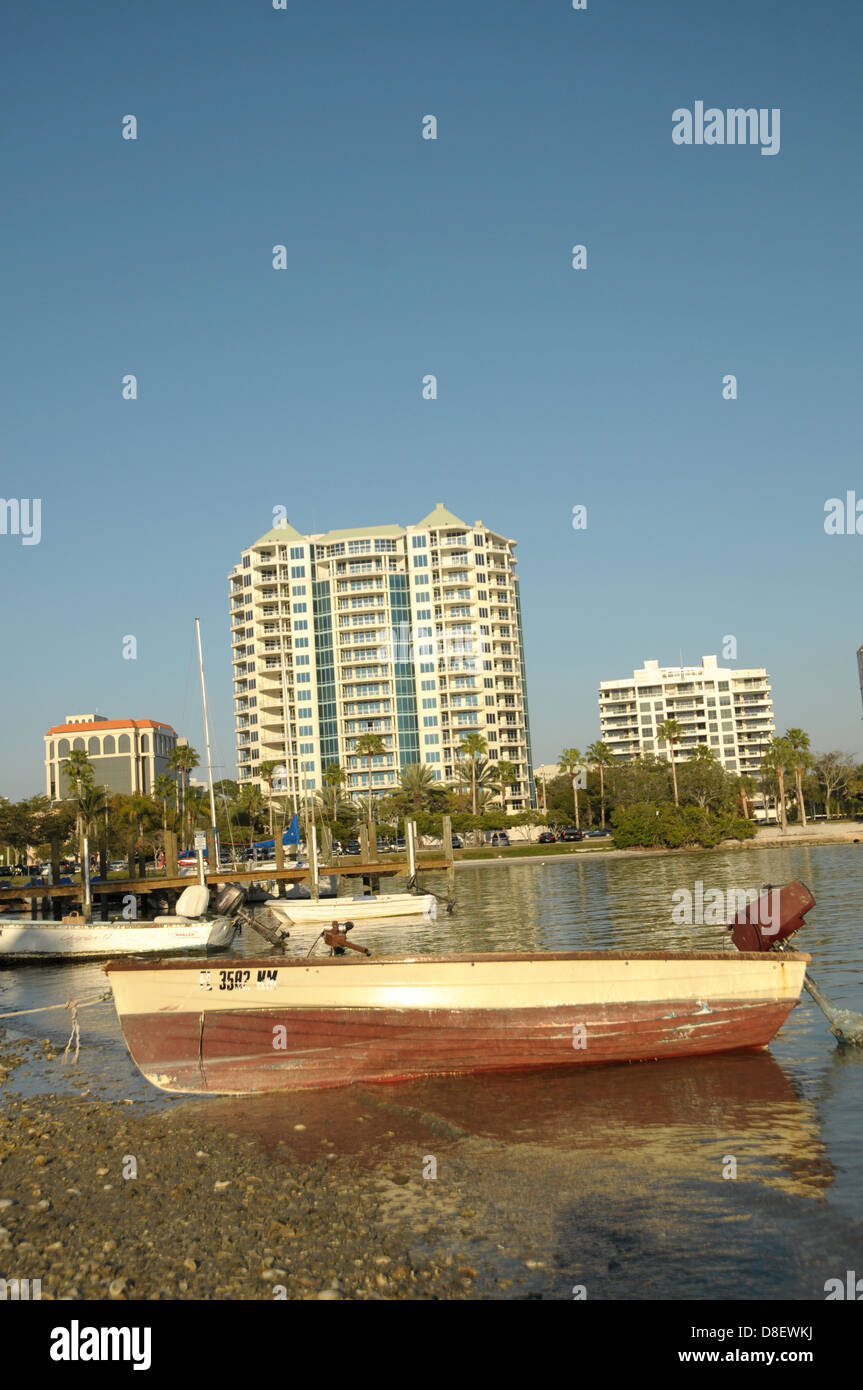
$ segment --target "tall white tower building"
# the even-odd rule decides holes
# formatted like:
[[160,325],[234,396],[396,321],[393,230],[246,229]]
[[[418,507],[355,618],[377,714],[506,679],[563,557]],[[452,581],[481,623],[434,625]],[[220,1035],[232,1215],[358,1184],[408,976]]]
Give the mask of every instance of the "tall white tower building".
[[285,768],[283,788],[298,795],[322,787],[327,766],[338,763],[347,775],[346,792],[365,796],[369,789],[368,759],[356,753],[357,741],[367,732],[381,735],[385,751],[372,759],[371,791],[380,796],[395,788],[405,765],[425,764],[436,780],[457,780],[458,748],[467,733],[478,732],[486,741],[489,761],[507,760],[517,769],[504,804],[514,812],[532,803],[531,755],[520,601],[514,542],[476,521],[471,527],[440,504],[423,520],[407,527],[391,524],[304,536],[285,521],[246,549],[229,576],[238,772],[240,783],[261,782],[259,764],[272,760]]

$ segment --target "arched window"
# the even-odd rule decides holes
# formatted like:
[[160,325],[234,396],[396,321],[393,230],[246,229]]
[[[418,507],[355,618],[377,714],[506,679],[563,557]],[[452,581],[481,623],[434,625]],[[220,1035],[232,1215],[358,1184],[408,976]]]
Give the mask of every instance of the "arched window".
[[57,743],[57,757],[60,758],[68,757],[70,750],[69,739],[63,738]]
[[115,752],[115,740],[113,736],[108,735],[103,738],[103,755],[113,755]]
[[83,751],[85,750],[85,746],[84,739],[80,737],[74,739],[73,744],[73,749]]
[[53,759],[55,752],[55,746],[53,741],[50,741],[48,747],[48,753],[49,759]]
[[130,753],[130,739],[128,735],[124,734],[118,737],[118,753]]
[[149,736],[145,734],[141,736],[140,744],[142,753],[149,753]]
[[100,756],[100,746],[98,737],[93,736],[88,739],[88,755],[93,756]]

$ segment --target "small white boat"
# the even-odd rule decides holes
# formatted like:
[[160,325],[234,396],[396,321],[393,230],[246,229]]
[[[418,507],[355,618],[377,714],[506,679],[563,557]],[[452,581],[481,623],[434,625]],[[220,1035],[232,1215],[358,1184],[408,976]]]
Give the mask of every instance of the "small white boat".
[[332,922],[337,908],[339,918],[359,923],[371,920],[410,916],[429,919],[436,916],[437,900],[433,894],[404,894],[361,895],[353,898],[345,897],[315,901],[308,899],[287,899],[269,898],[266,903],[267,908],[294,926]]
[[177,911],[174,915],[157,917],[152,921],[87,922],[82,919],[0,921],[0,965],[22,961],[81,959],[195,950],[215,951],[229,948],[237,928],[236,920],[226,915],[204,916],[209,902],[208,888],[195,884],[184,890],[177,902]]

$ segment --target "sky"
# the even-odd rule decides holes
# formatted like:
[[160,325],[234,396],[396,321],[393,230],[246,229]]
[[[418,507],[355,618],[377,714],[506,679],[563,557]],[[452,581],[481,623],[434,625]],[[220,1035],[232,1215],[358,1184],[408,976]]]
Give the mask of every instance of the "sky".
[[[41,535],[0,534],[0,795],[16,798],[44,790],[43,733],[70,713],[161,719],[203,749],[194,620],[201,617],[217,777],[234,775],[227,572],[283,506],[300,532],[421,519],[436,502],[518,540],[534,766],[599,738],[598,682],[625,676],[647,658],[693,665],[735,639],[738,665],[769,669],[778,729],[803,726],[817,751],[841,749],[863,760],[859,682],[861,534],[825,534],[825,503],[863,489],[860,459],[860,5],[842,2],[592,0],[579,12],[566,0],[370,0],[273,8],[271,0],[149,0],[137,5],[47,3],[6,7],[1,19],[3,214],[0,496],[40,500]],[[675,144],[672,114],[696,105],[780,110],[780,151],[766,156],[759,145]],[[438,399],[423,400],[422,378],[437,376]],[[587,268],[573,269],[572,246],[586,246]],[[273,246],[287,247],[287,269],[273,269]],[[122,399],[126,375],[137,377],[137,400]],[[137,140],[122,138],[126,116],[137,118]],[[427,115],[437,118],[437,140],[421,136]],[[737,399],[722,398],[726,376],[737,377]],[[572,529],[577,505],[587,507],[586,529]]]

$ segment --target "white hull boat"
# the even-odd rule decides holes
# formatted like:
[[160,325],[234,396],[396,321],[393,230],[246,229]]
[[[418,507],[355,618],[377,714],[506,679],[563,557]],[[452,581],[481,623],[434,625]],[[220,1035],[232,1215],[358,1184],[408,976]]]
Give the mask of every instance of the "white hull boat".
[[[0,921],[0,965],[23,961],[72,960],[146,954],[162,954],[193,950],[215,951],[228,949],[239,926],[233,915],[204,916],[210,900],[206,886],[192,885],[178,897],[176,915],[157,917],[151,921],[86,922],[81,918],[67,918],[60,922],[49,920]],[[237,889],[225,891],[224,903],[232,905]]]
[[356,923],[407,916],[431,919],[436,916],[437,900],[433,894],[385,894],[359,896],[354,898],[340,897],[336,899],[306,900],[267,899],[266,906],[295,928],[305,925],[327,924],[333,921],[336,910],[340,920],[349,920]]
[[152,922],[136,923],[98,923],[75,925],[50,921],[0,922],[0,964],[27,960],[80,959],[145,954],[160,954],[189,950],[223,950],[230,946],[237,926],[230,918],[216,918],[195,922],[182,917],[162,917]]

